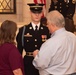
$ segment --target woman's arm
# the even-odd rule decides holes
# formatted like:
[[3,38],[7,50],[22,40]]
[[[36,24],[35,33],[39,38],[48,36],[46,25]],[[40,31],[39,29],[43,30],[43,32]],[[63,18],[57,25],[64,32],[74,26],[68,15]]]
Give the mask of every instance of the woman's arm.
[[19,68],[15,70],[13,70],[14,75],[23,75],[22,70]]

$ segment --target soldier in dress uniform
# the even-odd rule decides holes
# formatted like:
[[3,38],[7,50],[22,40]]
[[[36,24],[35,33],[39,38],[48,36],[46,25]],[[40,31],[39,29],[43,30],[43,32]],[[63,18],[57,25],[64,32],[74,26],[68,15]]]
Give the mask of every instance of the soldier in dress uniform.
[[[49,37],[50,39],[50,36],[48,28],[40,23],[40,22],[42,15],[43,11],[42,13],[43,9],[43,5],[45,4],[36,4],[30,3],[32,4],[27,4],[30,6],[30,10],[32,22],[29,23],[31,24],[25,25],[19,29],[19,32],[16,39],[17,41],[17,46],[19,50],[19,51],[22,55],[23,48],[26,52],[26,55],[24,57],[24,62],[25,74],[28,75],[39,75],[38,70],[33,66],[32,62],[33,58],[34,60],[33,53],[35,50],[39,50],[41,45],[43,44],[41,43],[44,43]],[[35,28],[36,26],[36,30]]]
[[65,18],[65,21],[66,25],[65,26],[66,30],[73,32],[74,32],[75,28],[73,18],[75,11],[75,0],[51,0],[51,4],[49,10],[50,11],[54,10],[58,10]]

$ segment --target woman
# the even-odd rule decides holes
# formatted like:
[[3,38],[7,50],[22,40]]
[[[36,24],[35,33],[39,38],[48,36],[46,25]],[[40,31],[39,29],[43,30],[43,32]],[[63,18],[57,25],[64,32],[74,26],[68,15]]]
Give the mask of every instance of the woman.
[[16,34],[17,26],[17,24],[16,23],[12,21],[7,20],[5,21],[1,24],[0,33],[0,75],[24,75],[23,63],[22,58],[17,49],[15,45],[15,42],[14,42]]

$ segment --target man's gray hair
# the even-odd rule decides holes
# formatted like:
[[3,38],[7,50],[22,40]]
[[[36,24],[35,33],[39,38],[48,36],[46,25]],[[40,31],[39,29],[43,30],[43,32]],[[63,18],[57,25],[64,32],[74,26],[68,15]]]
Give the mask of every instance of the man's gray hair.
[[47,21],[57,26],[58,27],[64,27],[65,25],[65,20],[62,14],[56,10],[54,10],[48,13],[46,19],[47,17]]

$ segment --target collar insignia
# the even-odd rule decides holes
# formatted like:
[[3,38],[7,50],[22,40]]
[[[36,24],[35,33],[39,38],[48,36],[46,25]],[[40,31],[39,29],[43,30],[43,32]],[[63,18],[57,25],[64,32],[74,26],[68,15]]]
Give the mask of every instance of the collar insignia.
[[29,27],[29,29],[32,29],[32,27]]
[[43,29],[43,27],[40,28]]

